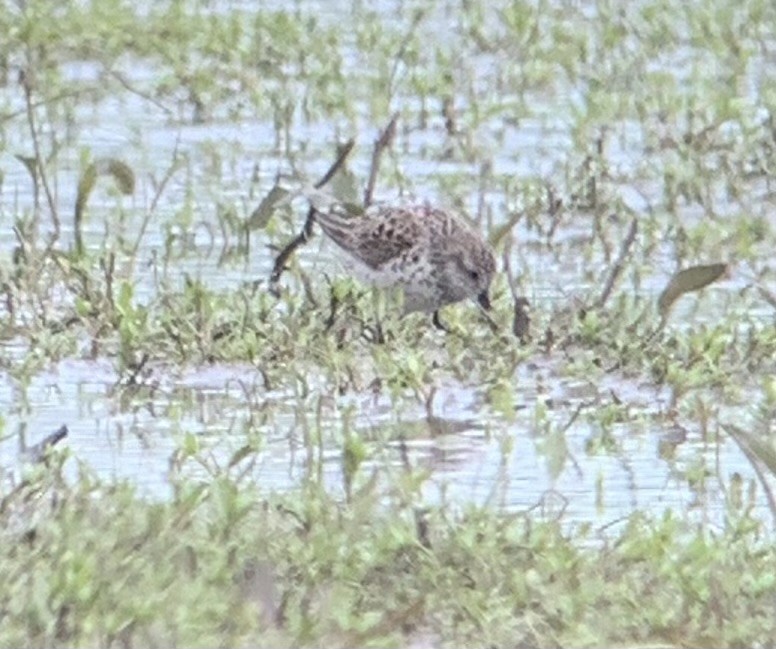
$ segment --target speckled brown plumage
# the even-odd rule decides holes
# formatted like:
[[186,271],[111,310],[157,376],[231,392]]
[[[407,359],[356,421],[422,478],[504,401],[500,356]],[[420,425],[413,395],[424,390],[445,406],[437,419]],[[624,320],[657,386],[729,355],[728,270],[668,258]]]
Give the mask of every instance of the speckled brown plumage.
[[404,290],[404,312],[420,311],[436,312],[440,307],[469,298],[475,299],[485,308],[489,308],[488,289],[495,271],[495,261],[492,251],[479,234],[454,213],[424,205],[405,207],[375,207],[362,216],[349,216],[333,211],[316,213],[316,220],[330,239],[346,253],[349,269],[361,279],[383,287],[399,286]]

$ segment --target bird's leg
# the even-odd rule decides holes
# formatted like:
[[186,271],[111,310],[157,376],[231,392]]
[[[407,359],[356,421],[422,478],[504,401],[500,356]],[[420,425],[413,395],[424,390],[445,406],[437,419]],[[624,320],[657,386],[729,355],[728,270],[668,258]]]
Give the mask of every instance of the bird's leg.
[[434,311],[432,318],[432,322],[436,328],[446,333],[450,333],[452,331],[443,323],[442,323],[439,317],[439,310]]

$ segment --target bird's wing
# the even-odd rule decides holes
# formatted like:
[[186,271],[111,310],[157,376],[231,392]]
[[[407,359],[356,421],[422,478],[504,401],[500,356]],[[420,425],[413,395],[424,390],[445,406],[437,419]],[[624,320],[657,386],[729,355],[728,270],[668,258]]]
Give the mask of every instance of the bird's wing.
[[375,217],[346,217],[336,214],[317,213],[316,219],[326,234],[340,247],[373,269],[377,269],[397,258],[418,244],[420,228],[409,219],[391,218],[389,214],[380,214]]

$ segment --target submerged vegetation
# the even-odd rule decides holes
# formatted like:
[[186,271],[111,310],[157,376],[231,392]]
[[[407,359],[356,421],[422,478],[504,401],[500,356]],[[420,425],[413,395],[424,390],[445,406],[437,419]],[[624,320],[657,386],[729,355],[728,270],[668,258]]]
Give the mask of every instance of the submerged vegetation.
[[[666,0],[633,3],[528,1],[362,2],[305,3],[156,2],[144,7],[121,0],[71,3],[32,0],[0,6],[0,395],[0,646],[599,646],[610,644],[773,647],[776,634],[776,499],[776,281],[772,269],[776,91],[776,7],[766,0],[718,0],[701,6]],[[458,208],[488,236],[500,258],[491,324],[469,305],[446,309],[444,335],[418,315],[398,319],[383,299],[341,275],[303,225],[310,197],[326,194],[356,207],[374,200],[426,199]],[[165,493],[145,493],[141,471],[125,483],[92,466],[97,428],[120,446],[162,447]],[[461,473],[471,446],[488,455],[486,477]],[[64,422],[71,441],[33,453],[29,448]],[[657,500],[639,496],[643,470],[660,472]],[[224,377],[198,390],[187,377],[212,367]],[[522,476],[526,454],[540,468]],[[301,229],[293,255],[281,253]]]

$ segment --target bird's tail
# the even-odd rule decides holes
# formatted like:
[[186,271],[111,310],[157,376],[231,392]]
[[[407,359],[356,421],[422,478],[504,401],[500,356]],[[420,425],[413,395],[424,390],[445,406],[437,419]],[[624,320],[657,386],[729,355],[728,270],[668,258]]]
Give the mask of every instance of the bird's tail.
[[338,204],[332,206],[325,212],[314,208],[314,218],[328,236],[336,242],[343,242],[348,241],[351,232],[353,228],[353,219],[359,218],[346,204]]

